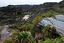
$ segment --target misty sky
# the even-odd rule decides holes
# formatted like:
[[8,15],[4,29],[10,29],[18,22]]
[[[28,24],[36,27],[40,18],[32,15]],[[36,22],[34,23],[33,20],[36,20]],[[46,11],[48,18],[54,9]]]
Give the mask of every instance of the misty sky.
[[0,7],[10,5],[17,5],[28,4],[32,5],[35,4],[43,4],[45,2],[59,2],[63,0],[0,0]]

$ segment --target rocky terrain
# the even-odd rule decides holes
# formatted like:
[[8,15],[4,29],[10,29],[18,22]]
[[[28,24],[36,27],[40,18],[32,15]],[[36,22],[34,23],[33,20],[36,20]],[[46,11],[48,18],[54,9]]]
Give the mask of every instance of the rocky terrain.
[[41,13],[44,13],[50,10],[54,10],[55,12],[64,13],[63,10],[64,12],[63,8],[64,10],[64,1],[62,1],[58,3],[56,2],[47,2],[43,4],[37,5],[9,5],[4,7],[0,7],[0,24],[3,24],[1,23],[6,24],[11,24],[19,22],[21,22],[23,16],[29,14],[29,15],[33,15],[34,17],[33,18],[37,15]]
[[63,38],[64,34],[64,0],[60,1],[62,2],[46,2],[42,4],[38,5],[9,5],[4,7],[0,7],[0,43],[64,43],[64,36]]

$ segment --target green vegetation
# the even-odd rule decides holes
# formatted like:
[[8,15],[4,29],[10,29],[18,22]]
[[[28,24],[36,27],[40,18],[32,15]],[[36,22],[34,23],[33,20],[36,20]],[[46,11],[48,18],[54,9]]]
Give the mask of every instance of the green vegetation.
[[11,39],[7,39],[3,42],[6,43],[16,43]]
[[[3,42],[6,43],[36,43],[36,41],[34,37],[32,36],[35,34],[32,34],[35,28],[31,28],[31,31],[30,31],[25,30],[24,32],[24,30],[20,32],[18,31],[13,31],[13,33],[11,39],[7,39]],[[38,43],[63,43],[64,41],[64,37],[61,37],[60,35],[56,33],[55,27],[52,26],[52,28],[49,24],[48,26],[45,26],[43,30],[42,28],[42,34],[43,36],[40,42],[39,41],[38,39]]]
[[[27,5],[29,6],[23,6],[19,5],[19,6],[20,7],[16,6],[10,5],[6,7],[0,8],[0,16],[1,14],[0,21],[0,25],[4,24],[2,25],[7,24],[14,24],[14,25],[10,27],[12,32],[12,35],[10,36],[11,37],[5,40],[4,39],[4,43],[64,43],[64,36],[60,36],[56,31],[56,28],[55,27],[50,25],[44,26],[39,25],[38,23],[43,19],[48,17],[52,17],[55,18],[55,15],[64,14],[64,4],[57,3],[59,4],[55,4],[54,7],[52,4],[49,6],[48,4],[44,5],[44,3],[42,7],[42,5],[37,5],[31,6]],[[22,20],[23,16],[28,15],[26,14],[30,15],[31,15],[31,16],[28,21],[24,21]],[[34,14],[33,17],[32,19],[32,14]],[[53,7],[49,7],[51,6]],[[17,10],[16,8],[17,7]]]
[[[51,25],[45,26],[44,26],[38,29],[43,29],[38,31],[40,31],[40,32],[36,32],[36,31],[38,28],[37,27],[38,23],[43,19],[41,18],[49,17],[53,17],[59,13],[57,13],[51,10],[46,13],[41,14],[35,17],[33,21],[29,22],[26,22],[26,21],[19,24],[14,25],[16,26],[9,27],[12,29],[12,33],[13,33],[11,37],[11,39],[7,39],[3,42],[6,43],[63,43],[64,41],[63,37],[60,36],[56,31],[54,26],[49,26]],[[38,33],[38,35],[41,33],[42,36],[40,36],[41,39],[37,38],[39,37],[36,38],[35,38],[37,33]],[[40,40],[40,41],[39,42],[39,40]],[[12,42],[13,41],[15,42]]]
[[42,16],[40,15],[36,17],[35,18],[32,22],[35,26],[36,25],[42,20]]
[[25,31],[18,33],[18,34],[16,38],[18,42],[19,43],[26,43],[30,42],[31,43],[32,41],[32,37],[30,32],[26,32]]

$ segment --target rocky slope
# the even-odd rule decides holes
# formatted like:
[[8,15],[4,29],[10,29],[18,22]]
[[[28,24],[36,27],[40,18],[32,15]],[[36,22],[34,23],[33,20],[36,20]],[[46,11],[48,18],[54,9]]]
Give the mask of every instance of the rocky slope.
[[11,24],[19,22],[21,22],[23,16],[28,14],[31,15],[35,16],[36,15],[40,13],[42,13],[46,12],[50,10],[53,10],[60,13],[64,13],[64,9],[63,11],[64,7],[64,0],[58,3],[56,2],[47,2],[43,4],[37,5],[9,5],[5,7],[0,7],[0,24],[3,24],[1,23],[6,24]]

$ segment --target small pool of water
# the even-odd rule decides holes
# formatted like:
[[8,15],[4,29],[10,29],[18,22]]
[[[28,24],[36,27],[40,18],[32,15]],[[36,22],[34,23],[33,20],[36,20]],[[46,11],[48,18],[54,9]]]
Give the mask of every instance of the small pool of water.
[[42,20],[39,24],[43,26],[51,25],[55,26],[57,31],[62,33],[64,36],[64,15],[56,15],[55,18],[49,17],[51,18],[46,18],[42,19]]

